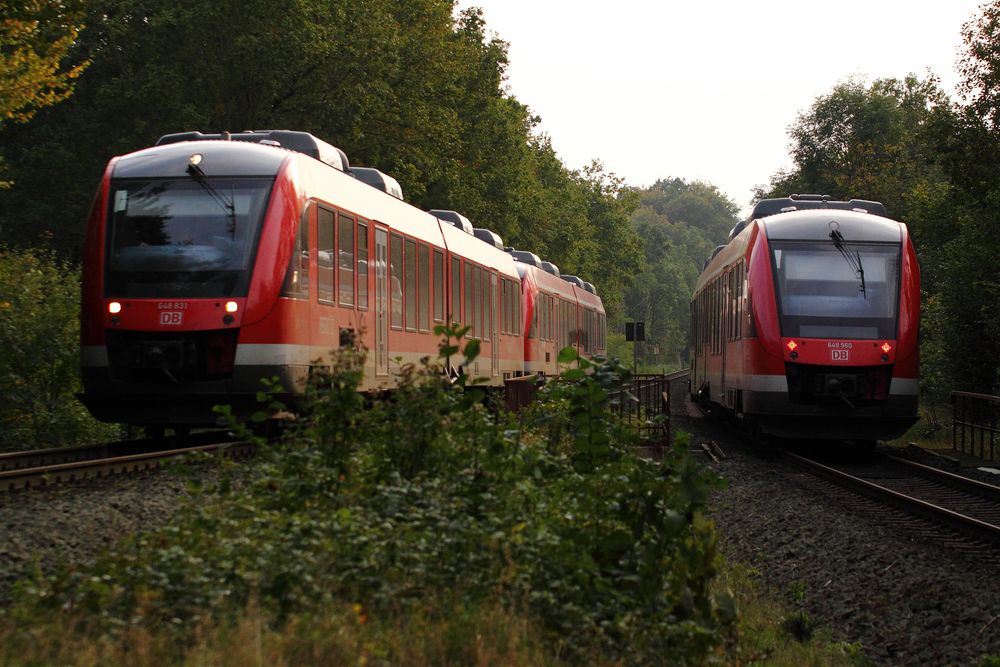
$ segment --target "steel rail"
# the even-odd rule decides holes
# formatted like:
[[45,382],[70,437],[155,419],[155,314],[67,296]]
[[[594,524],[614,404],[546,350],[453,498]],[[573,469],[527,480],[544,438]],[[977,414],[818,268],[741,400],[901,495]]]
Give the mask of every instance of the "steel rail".
[[[159,468],[163,462],[191,453],[223,450],[224,455],[231,458],[239,458],[253,455],[253,445],[244,441],[229,441],[183,447],[107,456],[0,470],[0,492],[24,489],[66,481]],[[36,455],[43,451],[48,455],[49,450],[38,450],[29,454]],[[99,451],[103,446],[90,447],[90,451]]]
[[841,486],[858,492],[865,496],[894,506],[904,511],[975,537],[1000,546],[1000,526],[995,525],[893,490],[798,455],[786,452],[787,457],[810,472]]
[[899,465],[914,469],[918,474],[956,489],[969,492],[1000,503],[1000,487],[984,482],[959,475],[937,468],[906,459],[886,454],[885,458]]

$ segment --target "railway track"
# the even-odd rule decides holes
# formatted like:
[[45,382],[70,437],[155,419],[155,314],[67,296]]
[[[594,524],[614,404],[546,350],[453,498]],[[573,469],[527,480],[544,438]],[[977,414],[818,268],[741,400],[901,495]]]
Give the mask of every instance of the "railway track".
[[14,452],[0,454],[0,493],[88,478],[134,473],[157,468],[165,462],[183,455],[199,452],[221,452],[229,458],[244,458],[253,455],[253,446],[224,432],[212,432],[183,437],[124,441],[95,445]]
[[908,515],[944,527],[974,545],[985,547],[995,554],[1000,545],[1000,487],[994,486],[900,458],[884,455],[865,463],[825,463],[800,455],[786,452],[785,456],[793,465],[840,487],[882,504],[887,504]]

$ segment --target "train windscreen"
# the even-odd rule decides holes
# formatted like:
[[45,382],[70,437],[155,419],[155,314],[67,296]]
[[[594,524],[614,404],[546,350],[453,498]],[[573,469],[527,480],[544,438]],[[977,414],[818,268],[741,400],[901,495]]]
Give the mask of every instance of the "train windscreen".
[[107,296],[142,298],[222,298],[246,295],[258,234],[272,184],[272,179],[240,179],[193,178],[181,180],[123,181],[112,182],[107,234]]
[[776,288],[778,295],[782,335],[788,337],[858,339],[895,339],[900,279],[900,246],[891,244],[787,242],[772,242],[772,254]]

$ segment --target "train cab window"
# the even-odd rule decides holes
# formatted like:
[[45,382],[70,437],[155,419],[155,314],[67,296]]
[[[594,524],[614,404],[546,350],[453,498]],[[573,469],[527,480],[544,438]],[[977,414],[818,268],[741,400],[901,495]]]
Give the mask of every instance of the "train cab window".
[[444,298],[445,292],[444,269],[444,256],[442,252],[438,250],[434,250],[433,257],[433,273],[434,297],[433,318],[435,322],[442,322],[445,316],[444,311]]
[[334,232],[335,226],[335,212],[319,205],[317,219],[317,274],[318,300],[322,303],[332,304],[334,300],[334,268],[335,246]]
[[461,311],[461,262],[457,257],[451,257],[451,309],[450,320],[453,324],[462,322]]
[[838,248],[834,243],[776,242],[772,246],[772,263],[778,300],[782,335],[790,337],[814,338],[895,339],[900,279],[900,244],[876,244],[844,243]]
[[357,241],[357,302],[358,308],[364,310],[368,309],[368,225],[359,222],[358,226]]
[[417,327],[417,247],[415,241],[407,239],[405,243],[404,274],[405,272],[404,287],[405,329],[409,331],[416,331]]
[[425,332],[429,330],[430,318],[430,254],[428,246],[420,244],[418,248],[418,261],[417,270],[418,274],[419,302],[418,308],[419,312],[419,330]]
[[[137,179],[115,180],[110,183],[108,221],[106,233],[107,252],[106,296],[173,299],[178,298],[224,298],[246,296],[256,254],[256,247],[272,183],[271,179],[231,179],[208,177],[194,178],[143,180]],[[307,266],[296,260],[295,267],[289,267],[287,286],[291,295],[307,285]],[[308,244],[303,244],[300,251],[308,250]]]
[[355,287],[354,281],[355,251],[354,238],[356,221],[352,218],[341,215],[339,216],[338,261],[339,305],[349,307],[354,305]]
[[391,315],[390,322],[393,329],[403,329],[403,300],[402,295],[403,273],[403,237],[392,233],[390,243],[390,289]]
[[309,223],[310,211],[315,208],[311,203],[303,212],[301,218],[292,254],[286,274],[281,295],[285,297],[300,299],[307,299],[309,295]]

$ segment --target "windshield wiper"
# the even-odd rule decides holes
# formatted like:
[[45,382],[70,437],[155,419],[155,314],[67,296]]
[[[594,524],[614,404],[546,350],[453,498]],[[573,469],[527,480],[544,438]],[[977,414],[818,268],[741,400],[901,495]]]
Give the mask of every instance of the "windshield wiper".
[[867,301],[866,285],[863,266],[859,251],[855,251],[854,257],[844,246],[845,240],[839,229],[832,229],[829,235],[833,241],[835,246],[847,262],[853,271],[860,280],[860,290]]
[[210,183],[206,174],[197,164],[191,163],[187,166],[187,171],[194,179],[213,199],[226,213],[229,218],[229,222],[227,226],[227,230],[235,240],[236,228],[235,195],[228,199],[214,187]]

